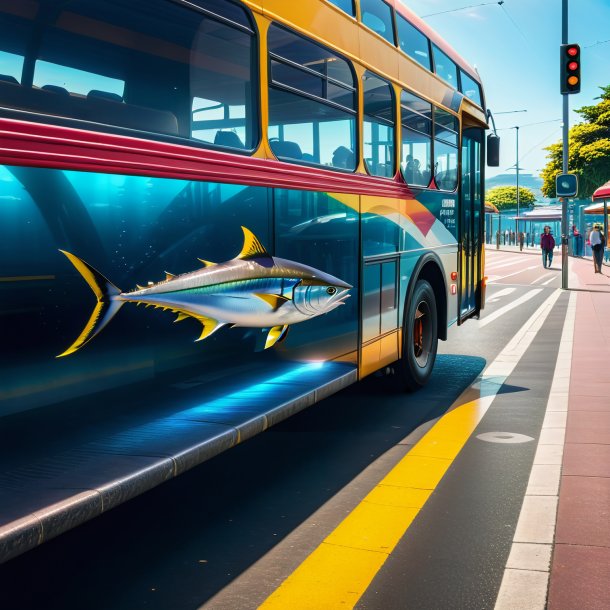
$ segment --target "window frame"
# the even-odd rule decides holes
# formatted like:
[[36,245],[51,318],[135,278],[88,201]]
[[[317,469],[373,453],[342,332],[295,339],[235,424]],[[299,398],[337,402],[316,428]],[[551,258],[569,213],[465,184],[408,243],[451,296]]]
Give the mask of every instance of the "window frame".
[[[399,150],[400,156],[398,160],[399,170],[403,180],[409,187],[447,193],[456,193],[460,185],[460,181],[459,170],[460,166],[461,132],[461,124],[460,115],[438,105],[405,88],[401,88],[400,113],[399,121],[400,127],[400,141]],[[403,139],[402,134],[405,129],[430,138],[430,160],[431,174],[428,183],[428,185],[424,186],[408,182],[402,167]],[[457,175],[455,187],[450,190],[440,188],[436,180],[436,155],[435,144],[438,138],[438,143],[456,148],[456,173]],[[407,126],[403,123],[404,111],[403,113],[402,93],[412,96],[421,101],[430,104],[431,112],[430,119],[430,135]],[[436,131],[436,116],[437,110],[453,118],[457,124],[457,132],[449,128],[449,131],[456,134],[456,145],[441,137],[437,138]],[[409,109],[410,112],[421,116],[428,120],[428,117],[414,109]],[[433,182],[436,188],[429,188]]]
[[394,7],[384,0],[368,0],[375,2],[386,5],[390,11],[390,22],[392,29],[392,39],[391,41],[386,38],[381,34],[372,29],[372,28],[364,23],[363,17],[362,4],[362,0],[360,0],[359,5],[360,11],[360,22],[367,30],[386,42],[387,43],[396,48],[397,44],[397,37],[395,15],[395,11]]
[[[434,70],[433,57],[430,38],[405,17],[395,10],[396,34],[396,48],[406,56],[415,61],[429,72],[435,73]],[[426,41],[426,45],[428,50],[428,64],[427,66],[402,49],[400,43],[401,38],[399,34],[399,20],[402,19],[407,25],[411,27],[420,34],[421,34]]]
[[[459,115],[454,114],[448,110],[432,103],[433,112],[432,129],[432,146],[433,172],[434,182],[439,192],[455,193],[459,187],[460,183],[460,171],[461,129],[461,124]],[[440,187],[436,179],[437,172],[436,171],[437,160],[435,148],[436,141],[442,144],[456,149],[456,164],[455,168],[456,174],[456,179],[454,189],[445,189]],[[436,114],[439,110],[443,113],[453,118],[457,124],[457,132],[452,129],[447,129],[451,132],[456,134],[456,145],[441,137],[437,137],[436,130]]]
[[[279,161],[320,168],[347,173],[354,173],[358,170],[360,156],[359,143],[359,84],[356,71],[351,60],[335,50],[277,21],[272,21],[267,31],[267,68],[268,72],[267,85],[267,97],[269,101],[269,92],[271,88],[304,98],[330,107],[353,116],[354,136],[354,147],[353,151],[354,159],[354,168],[350,169],[327,165],[314,161],[285,157],[279,158],[269,146],[275,158]],[[346,63],[350,71],[354,85],[351,87],[347,84],[272,52],[269,45],[269,33],[273,27],[284,31],[339,58]],[[273,80],[271,62],[275,61],[324,80],[347,91],[352,91],[354,98],[354,108],[349,108],[338,103]],[[266,138],[269,142],[269,127],[270,105],[268,101],[267,106],[267,117],[268,121]],[[279,131],[281,134],[283,125],[279,125]]]
[[[463,94],[465,98],[469,100],[472,103],[484,109],[485,108],[484,103],[482,88],[481,84],[478,82],[469,74],[462,68],[458,66],[459,71],[460,87],[459,91]],[[466,95],[464,91],[463,76],[466,76],[477,88],[478,93],[480,101],[475,100]]]
[[[384,124],[392,129],[393,139],[392,151],[393,159],[391,176],[382,176],[371,172],[364,157],[364,141],[362,155],[364,166],[368,175],[380,178],[388,179],[392,180],[396,173],[397,162],[398,158],[397,151],[397,129],[398,119],[396,111],[396,94],[392,82],[385,79],[370,70],[366,70],[363,74],[363,78],[368,75],[381,81],[387,85],[390,91],[393,122],[387,121],[384,119],[379,119],[379,122]],[[366,90],[362,84],[363,99],[362,110],[362,133],[364,136],[364,123],[368,115],[365,110],[366,106],[365,101]]]
[[[401,88],[400,111],[400,156],[399,163],[400,173],[404,181],[409,187],[432,190],[430,186],[434,173],[433,167],[434,151],[434,104],[426,99],[416,94],[405,88]],[[402,166],[403,141],[403,129],[429,138],[429,157],[427,160],[430,166],[430,175],[427,185],[415,184],[408,181]],[[415,129],[404,124],[403,120],[404,116],[403,107],[403,93],[414,97],[430,106],[430,116],[429,118],[417,110],[413,109],[409,109],[410,112],[420,116],[429,121],[430,130],[428,134],[419,130]]]
[[[446,85],[459,92],[460,90],[460,66],[453,60],[439,47],[435,43],[431,42],[431,54],[433,62],[433,73],[439,77]],[[456,81],[455,86],[450,83],[438,73],[436,67],[437,67],[436,54],[435,50],[437,50],[440,54],[444,55],[455,68],[456,72]]]
[[354,19],[356,19],[356,9],[355,0],[347,0],[351,3],[352,9],[351,13],[346,12],[346,11],[336,4],[334,0],[327,0],[325,1],[344,14]]
[[[250,92],[246,99],[251,109],[251,118],[249,125],[253,132],[252,147],[236,148],[205,142],[190,136],[192,117],[188,117],[188,135],[164,133],[160,131],[148,131],[143,129],[112,123],[104,123],[76,116],[55,114],[44,109],[32,109],[26,106],[5,106],[0,104],[0,116],[22,120],[43,125],[52,125],[114,136],[129,137],[142,141],[166,143],[203,150],[221,151],[244,156],[252,156],[262,143],[262,123],[261,102],[259,93],[261,80],[260,65],[260,31],[249,7],[234,0],[224,0],[225,3],[233,5],[242,11],[250,27],[214,12],[198,4],[199,0],[161,0],[165,3],[177,5],[181,10],[190,11],[239,31],[250,36]],[[189,81],[189,91],[182,101],[189,107],[192,99]],[[34,63],[44,58],[36,56]],[[186,64],[190,70],[191,62]],[[243,121],[247,122],[247,115]]]

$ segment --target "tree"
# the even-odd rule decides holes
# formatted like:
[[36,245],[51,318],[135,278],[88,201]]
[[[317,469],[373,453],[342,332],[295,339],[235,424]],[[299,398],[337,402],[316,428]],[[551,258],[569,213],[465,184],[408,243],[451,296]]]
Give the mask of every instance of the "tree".
[[[485,200],[495,205],[501,211],[507,209],[512,209],[517,207],[517,186],[498,186],[487,191]],[[526,187],[519,187],[519,195],[520,205],[524,207],[528,207],[536,201],[535,195],[532,190]]]
[[[579,189],[578,198],[583,199],[588,199],[598,187],[608,180],[610,176],[610,85],[600,88],[602,92],[599,103],[592,106],[585,106],[575,111],[585,120],[570,129],[568,137],[569,154],[568,163],[568,171],[578,175],[579,183]],[[542,193],[548,197],[556,197],[555,182],[556,176],[562,173],[563,143],[558,141],[545,149],[550,152],[547,156],[549,161],[541,173],[543,180]]]

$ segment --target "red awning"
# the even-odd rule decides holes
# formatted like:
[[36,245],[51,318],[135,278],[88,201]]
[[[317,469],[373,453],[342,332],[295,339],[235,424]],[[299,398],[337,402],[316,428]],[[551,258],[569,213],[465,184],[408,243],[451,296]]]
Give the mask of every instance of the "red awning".
[[592,197],[593,201],[606,198],[610,199],[610,180],[603,185],[598,188],[594,193]]

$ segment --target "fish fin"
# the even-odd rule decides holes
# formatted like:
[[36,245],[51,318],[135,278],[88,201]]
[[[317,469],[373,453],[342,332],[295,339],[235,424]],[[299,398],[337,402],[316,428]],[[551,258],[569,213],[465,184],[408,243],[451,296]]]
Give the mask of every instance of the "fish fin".
[[252,293],[257,297],[264,301],[272,307],[273,311],[275,311],[285,303],[291,299],[287,297],[281,295],[264,293]]
[[189,315],[182,312],[179,312],[177,317],[174,323],[179,322],[188,318],[189,317],[190,317]]
[[59,250],[66,256],[87,282],[97,299],[97,303],[88,321],[80,335],[67,349],[56,357],[63,357],[73,353],[82,347],[101,331],[118,311],[125,302],[118,299],[121,291],[99,272],[83,260],[68,252]]
[[139,290],[143,290],[147,287],[143,286],[142,286],[138,284],[136,284],[137,289]]
[[244,233],[244,244],[240,253],[236,258],[245,260],[256,259],[266,259],[273,264],[273,260],[256,236],[248,229],[242,226],[242,229]]
[[266,339],[265,345],[264,349],[267,349],[285,338],[288,330],[288,324],[283,326],[275,326],[270,329]]
[[205,268],[217,265],[217,263],[216,263],[199,258],[197,259],[202,263]]
[[196,341],[200,341],[207,338],[223,326],[226,324],[224,322],[220,322],[214,319],[209,318],[202,316],[193,316],[201,323],[203,327],[202,332],[200,336]]
[[170,272],[165,271],[166,281],[169,281],[175,278],[176,277],[174,274],[168,273]]

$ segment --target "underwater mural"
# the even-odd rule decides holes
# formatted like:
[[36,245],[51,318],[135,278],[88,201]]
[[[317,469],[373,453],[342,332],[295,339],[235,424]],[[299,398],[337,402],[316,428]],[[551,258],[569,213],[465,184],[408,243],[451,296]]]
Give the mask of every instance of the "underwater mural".
[[137,286],[136,290],[123,292],[96,269],[72,253],[61,250],[87,282],[97,298],[97,303],[89,320],[79,336],[59,357],[70,355],[85,345],[105,327],[124,304],[129,302],[170,311],[178,314],[176,322],[192,317],[204,326],[197,341],[204,340],[226,324],[235,327],[269,328],[265,343],[265,350],[284,338],[290,326],[329,312],[346,303],[351,285],[331,275],[301,263],[271,256],[252,232],[243,226],[244,244],[239,256],[218,264],[199,258],[204,268],[178,275],[166,272],[166,278],[158,283],[149,282],[147,286]]

